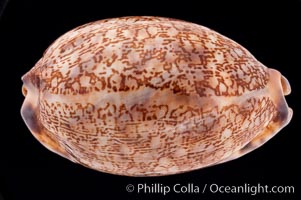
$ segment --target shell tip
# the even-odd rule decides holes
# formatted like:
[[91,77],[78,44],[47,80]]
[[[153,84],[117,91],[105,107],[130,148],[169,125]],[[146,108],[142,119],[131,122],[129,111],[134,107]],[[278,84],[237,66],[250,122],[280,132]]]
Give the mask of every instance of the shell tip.
[[288,80],[282,75],[281,78],[281,83],[284,96],[285,95],[289,95],[291,92],[291,88]]

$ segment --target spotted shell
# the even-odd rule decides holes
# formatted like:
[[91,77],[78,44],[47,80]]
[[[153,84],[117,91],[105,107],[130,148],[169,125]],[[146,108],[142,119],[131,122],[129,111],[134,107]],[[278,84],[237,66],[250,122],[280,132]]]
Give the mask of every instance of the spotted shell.
[[21,112],[23,118],[33,135],[48,149],[74,162],[99,171],[130,176],[155,176],[181,173],[225,162],[239,157],[259,147],[273,136],[289,122],[292,116],[292,111],[287,105],[284,96],[290,93],[290,83],[277,71],[266,67],[255,59],[246,49],[228,38],[203,26],[178,20],[156,17],[124,17],[93,22],[73,29],[57,39],[45,52],[43,56],[29,72],[22,77],[25,100]]

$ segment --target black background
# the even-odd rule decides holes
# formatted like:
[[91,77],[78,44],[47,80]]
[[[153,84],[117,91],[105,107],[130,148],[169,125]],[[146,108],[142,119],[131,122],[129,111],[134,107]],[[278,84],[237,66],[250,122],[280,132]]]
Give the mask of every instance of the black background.
[[[55,0],[10,0],[0,20],[0,49],[1,101],[0,160],[0,192],[5,200],[34,199],[114,199],[161,199],[165,198],[184,199],[294,199],[300,199],[300,142],[301,126],[299,121],[300,117],[300,77],[299,73],[301,53],[300,44],[301,28],[301,1],[282,1],[265,4],[254,1],[243,1],[222,3],[215,1],[191,1],[171,2],[166,6],[163,2],[145,1],[136,2],[124,1],[96,1],[87,0],[77,1]],[[75,27],[91,21],[107,18],[134,15],[146,15],[171,17],[189,21],[209,27],[234,40],[246,47],[255,57],[267,66],[279,70],[291,82],[292,92],[286,99],[294,111],[293,121],[265,145],[257,150],[237,160],[220,165],[183,174],[163,177],[149,178],[136,178],[112,175],[94,171],[75,164],[52,153],[42,146],[33,137],[23,122],[20,115],[20,108],[24,98],[21,93],[21,76],[31,69],[41,56],[44,50],[58,37],[67,31]],[[277,185],[294,185],[296,194],[243,195],[231,194],[223,195],[206,193],[202,194],[169,194],[165,197],[161,194],[145,194],[129,193],[125,191],[126,184],[157,183],[172,186],[177,183],[183,184],[192,183],[201,187],[205,184],[217,183],[221,185],[266,184],[270,186]]]

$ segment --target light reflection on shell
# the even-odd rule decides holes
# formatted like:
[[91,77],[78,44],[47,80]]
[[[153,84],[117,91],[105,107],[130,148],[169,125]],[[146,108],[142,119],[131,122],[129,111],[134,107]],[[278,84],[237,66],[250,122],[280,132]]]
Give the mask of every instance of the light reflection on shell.
[[292,110],[287,106],[284,96],[290,93],[289,82],[277,71],[266,67],[255,59],[246,49],[233,41],[205,27],[191,23],[173,19],[154,17],[125,17],[98,21],[81,26],[68,32],[56,40],[46,51],[43,56],[31,70],[23,76],[23,93],[26,97],[21,111],[23,118],[33,135],[48,149],[72,161],[102,172],[132,176],[156,176],[180,173],[213,165],[235,159],[259,147],[273,136],[291,120]]

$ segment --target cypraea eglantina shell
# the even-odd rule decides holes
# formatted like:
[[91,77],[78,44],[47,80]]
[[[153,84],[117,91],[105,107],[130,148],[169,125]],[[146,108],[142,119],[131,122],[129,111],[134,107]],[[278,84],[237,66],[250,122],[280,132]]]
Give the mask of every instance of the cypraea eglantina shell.
[[180,173],[213,165],[237,158],[259,147],[273,136],[290,121],[293,112],[287,105],[284,96],[290,93],[290,86],[287,80],[277,71],[266,67],[255,59],[245,48],[218,33],[200,25],[182,21],[157,17],[125,17],[98,21],[81,26],[68,32],[56,40],[46,51],[43,56],[31,70],[23,76],[23,92],[26,97],[21,111],[23,118],[33,135],[48,149],[72,161],[102,172],[133,176],[153,176]]

